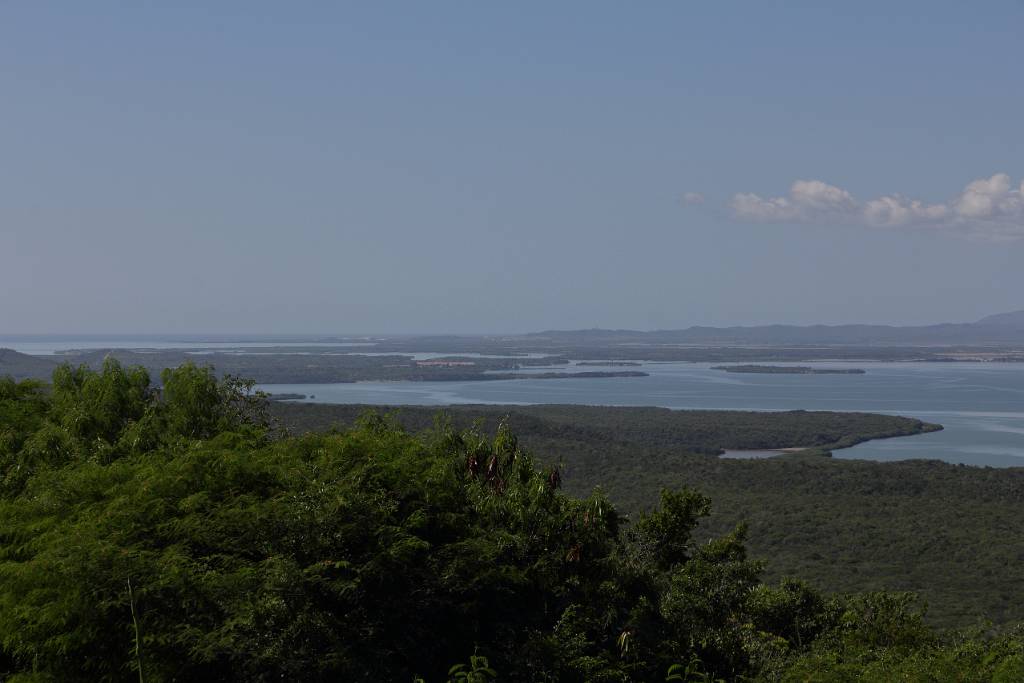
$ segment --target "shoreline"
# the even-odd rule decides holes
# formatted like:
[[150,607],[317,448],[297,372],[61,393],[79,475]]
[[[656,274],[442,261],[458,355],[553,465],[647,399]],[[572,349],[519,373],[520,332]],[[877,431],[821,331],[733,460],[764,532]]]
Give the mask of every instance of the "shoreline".
[[904,434],[884,434],[862,438],[854,437],[832,444],[827,444],[820,446],[809,446],[755,449],[725,449],[718,454],[718,458],[742,460],[757,459],[769,459],[782,456],[800,454],[832,458],[832,451],[847,449],[863,443],[873,441],[917,436],[946,430],[942,424],[920,421],[920,431]]

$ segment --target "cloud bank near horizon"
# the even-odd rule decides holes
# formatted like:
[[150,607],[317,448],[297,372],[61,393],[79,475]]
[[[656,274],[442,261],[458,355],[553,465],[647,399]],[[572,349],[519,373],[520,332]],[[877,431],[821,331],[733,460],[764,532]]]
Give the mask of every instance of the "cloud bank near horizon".
[[897,194],[891,194],[864,201],[856,199],[850,192],[819,180],[796,180],[785,196],[765,198],[753,193],[737,193],[731,198],[730,207],[735,218],[748,222],[781,223],[788,222],[855,225],[886,229],[931,229],[961,234],[969,237],[999,241],[1024,240],[1024,181],[1015,186],[1007,173],[997,173],[990,177],[975,180],[967,184],[961,193],[946,202],[931,204]]

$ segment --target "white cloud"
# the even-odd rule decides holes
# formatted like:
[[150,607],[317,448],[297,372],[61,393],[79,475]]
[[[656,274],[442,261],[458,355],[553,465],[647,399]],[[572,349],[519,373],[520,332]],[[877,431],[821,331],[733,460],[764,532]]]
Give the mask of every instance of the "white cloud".
[[810,220],[819,215],[840,215],[850,213],[856,209],[856,203],[852,196],[846,191],[818,180],[798,180],[793,183],[787,197],[763,198],[755,194],[736,194],[732,201],[732,208],[738,217],[753,220],[774,222],[795,220],[799,221]]
[[954,202],[954,209],[960,217],[967,219],[986,220],[996,220],[1005,219],[1020,224],[1024,218],[1024,182],[1017,188],[1011,187],[1011,180],[1008,175],[999,173],[988,179],[976,180],[968,184],[964,191]]
[[866,221],[870,225],[881,227],[897,227],[914,224],[946,221],[951,213],[949,207],[943,204],[927,205],[918,200],[909,199],[899,195],[890,195],[867,201],[863,208],[863,215]]
[[818,180],[799,180],[794,182],[786,196],[763,198],[755,194],[739,193],[732,198],[731,207],[735,216],[741,220],[765,222],[841,223],[886,228],[923,227],[957,232],[974,237],[1002,240],[1024,239],[1024,182],[1014,188],[1009,175],[998,173],[989,178],[970,181],[961,193],[946,203],[930,204],[896,194],[887,195],[859,202],[847,191]]
[[696,192],[684,192],[681,197],[681,201],[683,205],[695,205],[704,204],[705,198],[703,194]]
[[797,180],[791,187],[790,194],[797,206],[803,209],[826,211],[846,212],[855,208],[856,203],[850,193],[837,187],[816,180],[808,181]]

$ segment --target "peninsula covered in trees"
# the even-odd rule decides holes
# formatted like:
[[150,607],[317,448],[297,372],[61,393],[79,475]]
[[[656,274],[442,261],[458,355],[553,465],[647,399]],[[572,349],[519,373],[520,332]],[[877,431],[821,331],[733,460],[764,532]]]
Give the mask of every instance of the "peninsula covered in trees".
[[779,366],[757,365],[726,365],[713,367],[712,369],[735,373],[760,374],[796,374],[800,375],[819,374],[865,374],[864,369],[820,368],[805,366]]
[[[924,606],[904,592],[827,593],[796,578],[768,579],[765,565],[748,554],[757,531],[745,525],[708,526],[713,501],[687,486],[662,490],[627,516],[604,492],[568,490],[574,467],[535,457],[500,414],[494,427],[461,427],[443,417],[417,434],[387,416],[370,413],[339,429],[289,436],[252,385],[190,364],[162,372],[159,391],[145,372],[108,359],[99,370],[58,366],[51,383],[0,381],[0,665],[10,680],[422,680],[471,679],[591,681],[709,680],[1019,680],[1024,674],[1024,638],[1005,629],[948,633],[927,624]],[[830,428],[850,437],[875,417],[837,415]],[[643,433],[672,443],[671,414],[657,414]],[[663,458],[643,464],[662,480],[673,463]],[[600,423],[611,434],[637,416]],[[808,416],[828,429],[830,416]],[[563,438],[573,438],[572,424],[563,422]]]

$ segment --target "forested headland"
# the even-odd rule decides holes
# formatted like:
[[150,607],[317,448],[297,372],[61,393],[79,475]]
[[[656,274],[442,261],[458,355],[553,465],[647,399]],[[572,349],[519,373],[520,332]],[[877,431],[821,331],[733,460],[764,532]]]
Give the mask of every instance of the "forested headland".
[[716,366],[711,369],[734,373],[751,374],[786,374],[809,375],[834,374],[866,374],[866,370],[855,368],[813,368],[809,366],[774,366],[745,364],[747,365],[734,365]]
[[[904,592],[826,593],[795,577],[778,580],[747,550],[763,529],[734,524],[712,512],[735,505],[678,484],[692,473],[724,467],[733,479],[750,462],[723,462],[709,451],[725,435],[754,420],[737,415],[727,428],[711,426],[690,444],[707,446],[708,453],[662,451],[676,439],[671,415],[653,415],[647,428],[632,424],[642,413],[626,413],[594,423],[566,408],[557,416],[474,414],[486,422],[466,428],[462,416],[436,419],[425,431],[401,426],[399,418],[370,413],[338,429],[289,436],[285,428],[305,406],[269,405],[247,383],[188,364],[162,373],[158,390],[145,370],[107,361],[99,371],[59,366],[51,383],[0,381],[0,668],[10,680],[419,680],[600,681],[705,680],[1020,680],[1024,675],[1024,637],[1009,627],[943,631],[928,623],[920,600]],[[878,427],[863,414],[834,418],[809,414],[813,429],[790,437],[804,440],[816,429],[824,446]],[[643,433],[652,440],[631,454],[651,474],[633,481],[637,466],[629,461],[630,436]],[[534,417],[553,451],[532,455],[529,418]],[[835,465],[828,457],[771,460],[813,469]],[[606,469],[608,489],[589,491],[580,471],[588,461],[591,481]],[[858,476],[816,489],[823,497],[839,486],[856,495]],[[600,444],[589,437],[621,428],[625,438]],[[1012,476],[989,499],[1018,495]],[[756,475],[769,490],[777,484],[763,469]],[[631,469],[632,490],[613,463]],[[845,515],[842,498],[824,516]],[[777,520],[777,529],[803,521],[798,517]],[[905,482],[889,482],[895,495]]]
[[[859,591],[889,588],[918,592],[928,604],[928,622],[947,627],[967,626],[986,619],[1003,624],[1024,620],[1024,575],[1017,568],[1024,555],[1018,520],[1024,517],[1024,468],[976,468],[922,460],[885,463],[820,457],[820,448],[835,449],[866,439],[917,433],[935,428],[917,420],[867,413],[700,411],[642,408],[540,405],[536,406],[452,406],[445,409],[455,424],[493,430],[504,417],[527,447],[545,464],[561,464],[566,490],[580,496],[599,485],[620,509],[633,514],[651,508],[662,487],[692,487],[710,496],[716,505],[697,531],[706,539],[741,522],[749,525],[748,547],[753,557],[765,559],[769,577],[796,575],[827,591]],[[295,432],[351,425],[366,407],[316,404],[274,404],[272,411]],[[430,426],[437,409],[405,406],[399,409],[379,408],[414,432]],[[717,458],[722,449],[774,449],[817,446],[801,453],[759,460]]]

